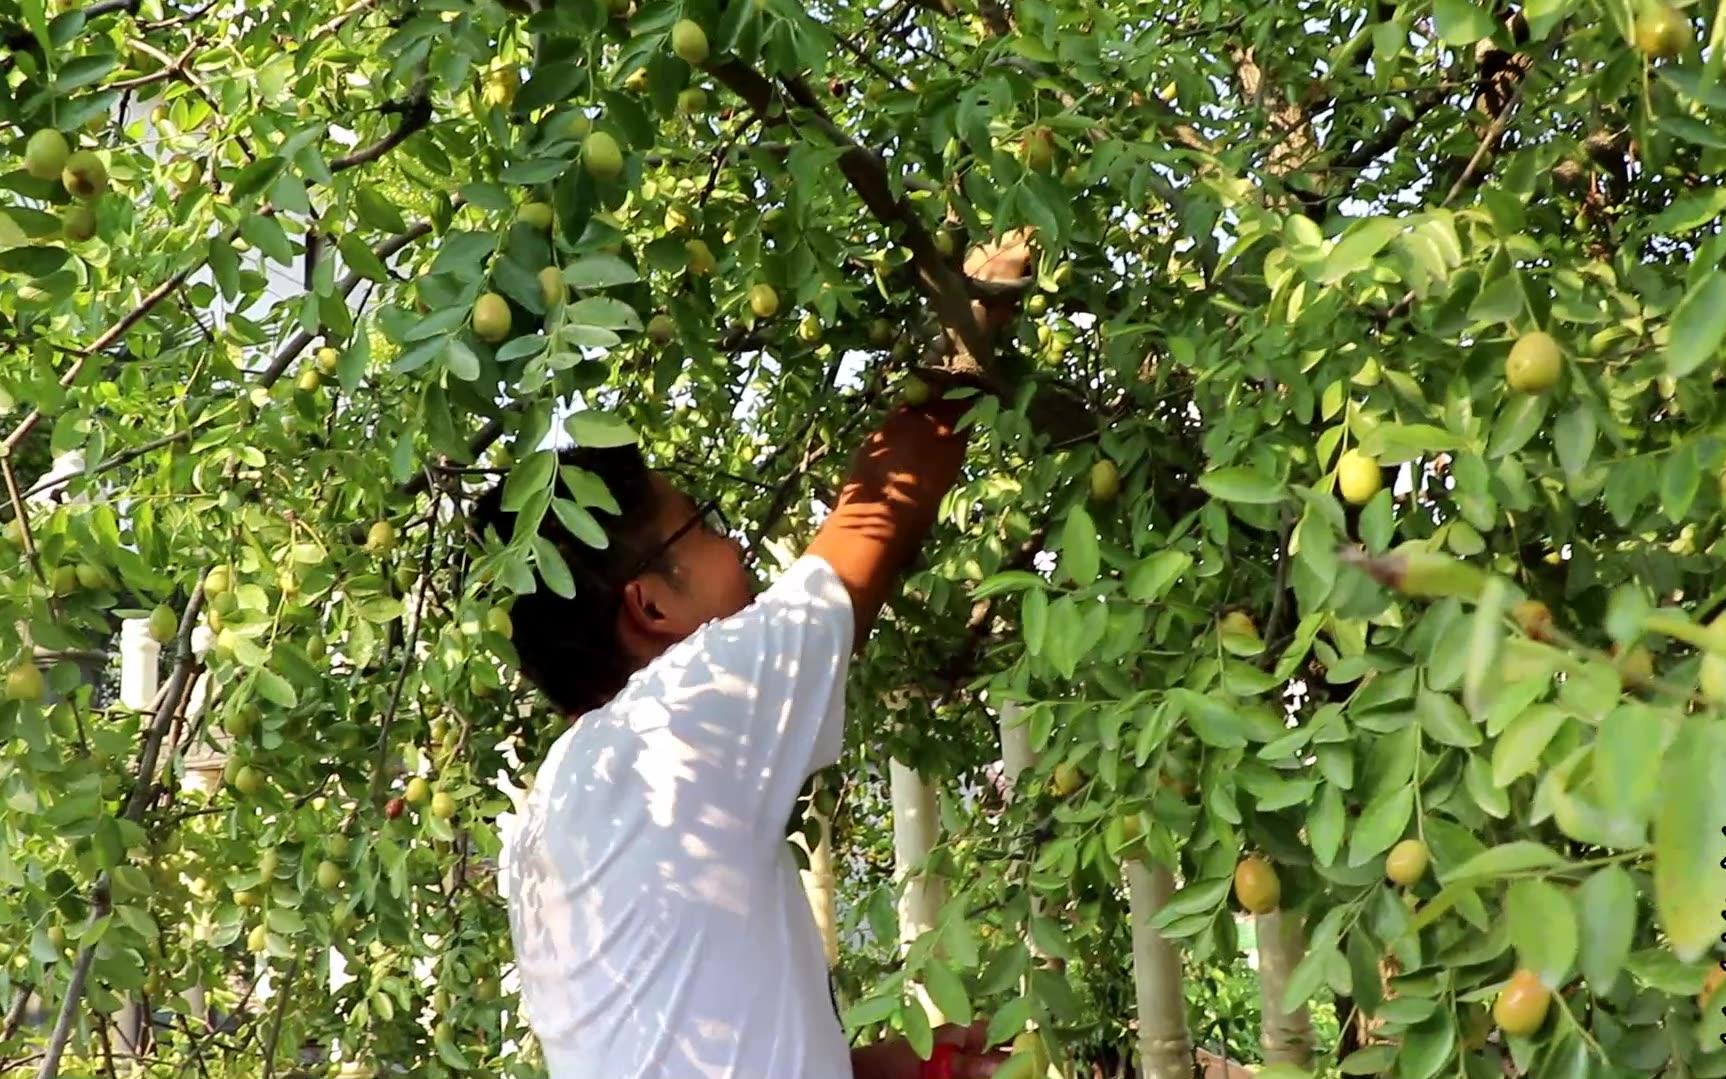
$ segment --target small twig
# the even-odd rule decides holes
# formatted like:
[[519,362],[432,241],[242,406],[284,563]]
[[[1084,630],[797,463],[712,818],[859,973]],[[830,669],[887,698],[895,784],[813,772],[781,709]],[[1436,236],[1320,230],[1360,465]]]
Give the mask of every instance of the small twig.
[[[1278,558],[1274,581],[1272,606],[1266,619],[1263,640],[1274,641],[1277,637],[1285,608],[1292,558],[1289,547],[1293,524],[1293,517],[1285,508],[1281,514],[1278,543]],[[1275,653],[1267,646],[1261,661],[1268,668]]]
[[[424,619],[425,596],[429,584],[432,556],[438,536],[436,529],[428,531],[425,545],[422,553],[418,583],[419,599],[412,630],[403,646],[404,659],[391,693],[391,698],[379,727],[377,759],[373,769],[371,788],[371,801],[375,803],[383,791],[389,745],[389,734],[399,707],[408,673],[412,665],[407,659],[413,655]],[[421,471],[427,478],[428,489],[430,484],[430,469],[426,468]]]
[[275,1057],[281,1033],[291,987],[300,965],[301,957],[297,954],[291,962],[282,983],[278,989],[278,999],[270,1030],[264,1046],[262,1079],[272,1079],[274,1072]]
[[25,555],[40,582],[44,584],[48,583],[47,577],[38,557],[27,509],[18,485],[10,454],[0,455],[0,474],[3,474],[6,491],[14,512],[14,520],[17,524]]
[[112,1054],[111,1039],[112,1035],[110,1022],[107,1016],[98,1013],[98,1028],[97,1037],[104,1060],[104,1069],[108,1079],[117,1079]]
[[81,14],[88,20],[94,19],[103,15],[116,12],[135,13],[140,5],[141,0],[98,0],[98,2],[87,5],[80,9]]
[[[55,1079],[62,1056],[71,1036],[84,986],[94,959],[95,946],[85,945],[80,948],[66,986],[61,1008],[37,1072],[37,1079]],[[95,902],[91,908],[89,924],[93,924],[107,915],[109,907],[108,877],[105,872],[97,883]]]
[[155,32],[186,24],[200,18],[212,10],[220,0],[207,0],[202,6],[178,16],[140,24],[142,28],[148,32]]
[[138,457],[177,442],[185,440],[210,421],[206,419],[195,422],[188,428],[165,435],[118,453],[94,467],[77,473],[43,480],[25,494],[26,499],[68,484],[74,479],[81,477],[91,477],[120,466]]
[[23,983],[16,985],[14,999],[5,1016],[3,1023],[0,1023],[0,1043],[8,1042],[13,1038],[21,1025],[33,992],[33,986]]
[[390,134],[373,144],[338,159],[330,164],[331,171],[340,171],[377,160],[399,145],[412,135],[428,125],[433,115],[430,99],[421,88],[416,88],[416,95],[400,105],[402,120]]

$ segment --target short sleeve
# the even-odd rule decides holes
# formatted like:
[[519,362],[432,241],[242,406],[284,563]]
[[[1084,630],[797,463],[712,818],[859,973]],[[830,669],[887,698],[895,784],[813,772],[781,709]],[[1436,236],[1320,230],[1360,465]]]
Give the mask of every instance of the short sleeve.
[[812,773],[839,761],[844,735],[844,690],[855,633],[853,608],[847,590],[830,565],[818,556],[804,555],[739,614],[707,625],[641,670],[611,707],[640,735],[647,764],[660,779],[651,786],[676,785],[679,800],[686,797],[757,836],[778,841],[801,786]]

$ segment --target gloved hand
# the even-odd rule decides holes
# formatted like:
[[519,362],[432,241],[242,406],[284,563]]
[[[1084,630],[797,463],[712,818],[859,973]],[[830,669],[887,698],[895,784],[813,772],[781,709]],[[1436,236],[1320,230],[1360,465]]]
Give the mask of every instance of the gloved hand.
[[[996,241],[974,247],[967,254],[963,266],[966,277],[997,288],[986,290],[989,294],[971,299],[971,312],[991,349],[1001,333],[1017,319],[1022,301],[1031,284],[1029,277],[1035,256],[1033,229],[1023,228],[1009,232]],[[992,353],[975,359],[963,353],[949,333],[939,336],[915,372],[939,392],[957,386],[973,386],[999,395],[1012,389],[1011,379],[1005,378],[999,366],[992,362]]]

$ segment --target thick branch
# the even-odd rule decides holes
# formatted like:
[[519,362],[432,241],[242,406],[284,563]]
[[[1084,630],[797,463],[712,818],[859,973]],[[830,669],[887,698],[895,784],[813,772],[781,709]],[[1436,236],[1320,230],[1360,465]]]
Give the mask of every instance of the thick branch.
[[338,172],[377,160],[399,145],[412,135],[428,125],[432,116],[432,109],[429,99],[422,91],[407,101],[393,107],[402,113],[402,120],[395,130],[378,142],[330,162],[331,172]]
[[768,124],[790,124],[787,108],[794,105],[806,111],[806,119],[843,151],[837,164],[872,214],[884,225],[900,234],[900,240],[910,250],[920,285],[958,349],[980,373],[987,370],[990,353],[989,344],[972,310],[966,279],[939,254],[932,237],[908,202],[894,195],[885,163],[875,152],[856,143],[827,116],[808,89],[794,80],[787,80],[784,92],[742,61],[729,57],[709,65],[708,72],[738,95]]

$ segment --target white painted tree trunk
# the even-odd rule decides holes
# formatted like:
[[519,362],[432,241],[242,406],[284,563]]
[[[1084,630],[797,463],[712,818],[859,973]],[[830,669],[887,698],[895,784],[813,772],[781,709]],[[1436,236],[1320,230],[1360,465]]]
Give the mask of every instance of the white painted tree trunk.
[[157,694],[160,678],[159,660],[162,646],[148,635],[148,619],[126,619],[121,623],[120,644],[121,661],[120,702],[127,709],[142,710],[148,708]]
[[1150,922],[1168,903],[1175,890],[1173,874],[1164,866],[1133,860],[1125,866],[1128,887],[1142,1079],[1191,1079],[1193,1072],[1193,1048],[1187,1027],[1180,952]]
[[[1031,746],[1028,725],[1022,722],[1023,708],[1015,702],[1004,702],[1000,708],[998,727],[1002,753],[1003,773],[1009,801],[1014,796],[1019,779],[1023,772],[1033,767],[1036,759]],[[1027,935],[1026,944],[1032,954],[1041,964],[1059,969],[1061,962],[1049,956]],[[1034,895],[1031,900],[1031,911],[1033,915],[1040,913],[1042,904]]]
[[1299,917],[1272,911],[1256,918],[1259,957],[1258,974],[1262,996],[1261,1044],[1266,1063],[1288,1063],[1307,1068],[1311,1060],[1314,1038],[1308,1010],[1304,1004],[1291,1013],[1283,1010],[1282,1001],[1289,977],[1305,954],[1304,930]]
[[[916,870],[934,847],[939,828],[934,787],[915,771],[895,759],[890,764],[890,786],[892,803],[895,856],[895,879],[904,882],[898,908],[902,954],[923,933],[934,927],[945,898],[945,890],[940,879]],[[916,992],[934,1026],[946,1021],[919,985]]]
[[1021,722],[1022,709],[1016,702],[1006,702],[1000,707],[999,729],[1004,775],[1010,798],[1021,774],[1034,764],[1034,755],[1031,748],[1028,725]]
[[[161,645],[148,635],[148,619],[125,619],[121,625],[119,648],[121,661],[120,702],[123,707],[143,711],[151,706],[159,689]],[[138,998],[128,997],[116,1014],[109,1029],[112,1051],[122,1056],[136,1056],[143,1048],[144,1015]],[[170,765],[169,756],[164,754],[157,771],[165,771]]]

